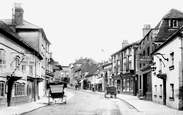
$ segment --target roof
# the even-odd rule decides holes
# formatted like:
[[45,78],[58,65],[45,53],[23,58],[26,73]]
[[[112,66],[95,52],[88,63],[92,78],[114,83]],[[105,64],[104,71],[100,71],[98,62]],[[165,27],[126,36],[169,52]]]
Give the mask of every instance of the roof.
[[51,44],[49,40],[47,38],[43,28],[37,26],[27,21],[23,20],[23,24],[21,25],[16,25],[16,26],[12,24],[12,19],[3,19],[1,20],[9,26],[15,26],[15,29],[19,29],[23,30],[21,29],[26,30],[26,29],[29,30],[27,29],[31,30],[29,29],[34,30],[40,30],[42,33],[45,40],[50,44]]
[[97,64],[93,64],[90,70],[89,69],[89,73],[85,76],[87,77],[91,76],[95,74],[97,74],[98,65]]
[[179,36],[180,32],[183,31],[183,26],[173,34],[161,45],[150,54],[152,55],[156,52],[162,48],[167,44],[169,43],[177,37],[175,36]]
[[164,41],[170,36],[178,30],[176,29],[169,29],[166,21],[164,20],[163,20],[159,23],[158,24],[155,29],[159,30],[158,31],[158,33],[155,37],[155,42],[163,42]]
[[[158,32],[158,33],[155,38],[155,42],[162,42],[166,41],[166,39],[170,37],[172,34],[176,32],[178,28],[173,29],[169,29],[169,24],[166,23],[168,23],[167,20],[170,19],[183,19],[183,12],[180,11],[175,9],[171,9],[165,16],[164,15],[161,21],[160,21],[154,29],[159,31]],[[179,25],[180,28],[181,25]],[[178,23],[180,24],[182,23]]]
[[62,70],[62,66],[56,61],[54,63],[53,69],[56,70]]
[[0,29],[12,37],[14,38],[12,40],[19,43],[21,45],[22,45],[31,52],[34,52],[36,55],[37,56],[41,59],[43,59],[43,58],[40,54],[39,52],[38,52],[27,43],[22,39],[24,38],[22,38],[16,33],[9,28],[8,25],[7,26],[4,22],[0,21]]
[[117,54],[122,51],[134,45],[138,45],[139,44],[141,40],[137,40],[139,41],[133,42],[131,43],[122,48],[116,52],[111,55],[111,56],[115,56],[113,55]]
[[183,12],[182,12],[178,10],[173,8],[174,9],[172,9],[162,18],[165,19],[169,19],[174,18],[179,19],[183,19]]

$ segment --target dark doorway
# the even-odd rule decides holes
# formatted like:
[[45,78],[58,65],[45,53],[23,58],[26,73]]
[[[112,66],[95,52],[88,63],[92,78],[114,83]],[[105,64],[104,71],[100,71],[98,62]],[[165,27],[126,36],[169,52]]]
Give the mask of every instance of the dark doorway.
[[146,96],[147,88],[147,74],[143,74],[143,95]]

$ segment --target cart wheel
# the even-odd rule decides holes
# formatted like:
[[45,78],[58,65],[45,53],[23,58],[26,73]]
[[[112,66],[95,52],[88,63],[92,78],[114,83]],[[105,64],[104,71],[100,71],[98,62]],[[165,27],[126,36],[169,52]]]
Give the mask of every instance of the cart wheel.
[[66,95],[65,97],[65,105],[66,103]]
[[48,94],[48,105],[50,105],[50,96]]

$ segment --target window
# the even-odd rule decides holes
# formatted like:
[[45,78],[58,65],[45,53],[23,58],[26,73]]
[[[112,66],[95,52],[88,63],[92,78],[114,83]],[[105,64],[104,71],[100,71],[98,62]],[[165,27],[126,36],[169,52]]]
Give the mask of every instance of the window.
[[159,73],[162,73],[162,63],[163,63],[161,59],[159,59]]
[[126,51],[124,51],[124,57],[122,58],[126,58]]
[[131,71],[132,68],[132,64],[130,60],[129,62],[129,68]]
[[0,81],[0,97],[4,97],[5,95],[5,82]]
[[31,65],[29,65],[29,74],[32,75],[33,75],[33,66]]
[[5,50],[1,49],[0,50],[0,73],[3,74],[5,70],[6,65],[5,54]]
[[133,49],[129,48],[129,55],[132,55],[132,50]]
[[173,101],[174,99],[174,84],[170,84],[170,94],[169,99]]
[[20,57],[17,55],[15,58],[15,70],[17,68],[18,71],[20,68],[19,64],[20,66]]
[[150,53],[150,47],[148,47],[147,50],[147,54],[149,57]]
[[126,79],[123,79],[123,91],[126,91]]
[[126,71],[126,61],[123,66],[123,71],[127,72]]
[[162,94],[163,90],[162,89],[162,85],[160,83],[160,90],[159,94],[160,100],[162,98]]
[[26,71],[26,65],[22,65],[22,72],[25,73]]
[[128,79],[127,78],[126,85],[127,91],[129,91],[130,87],[129,89],[129,84],[130,80]]
[[154,88],[154,97],[157,97],[157,85],[155,85]]
[[133,78],[131,78],[130,81],[130,91],[133,91]]
[[15,83],[14,86],[13,90],[14,88],[14,96],[21,96],[25,95],[25,84],[23,83]]
[[174,52],[171,52],[170,55],[170,64],[169,69],[172,70],[174,69]]
[[170,19],[169,22],[169,27],[173,28],[177,28],[178,26],[178,20],[172,19]]

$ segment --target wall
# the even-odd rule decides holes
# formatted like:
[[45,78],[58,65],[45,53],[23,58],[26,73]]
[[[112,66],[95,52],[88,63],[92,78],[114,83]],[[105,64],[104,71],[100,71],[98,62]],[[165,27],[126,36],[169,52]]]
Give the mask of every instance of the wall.
[[[167,74],[166,85],[166,95],[167,93],[166,100],[166,105],[172,108],[178,109],[178,104],[179,100],[178,96],[179,92],[179,74],[181,71],[179,69],[179,64],[181,61],[181,49],[180,51],[181,44],[180,40],[177,38],[167,45],[158,51],[159,52],[166,55],[163,56],[169,59],[169,61],[168,62],[164,60],[161,56],[159,56],[165,64],[165,67],[162,67],[162,73],[166,73]],[[152,72],[152,86],[153,96],[152,94],[153,101],[158,103],[163,104],[163,97],[161,100],[159,97],[160,93],[161,95],[160,85],[163,84],[162,81],[162,79],[157,78],[155,74],[154,76],[154,72]],[[169,70],[170,64],[170,53],[173,52],[174,52],[174,70]],[[170,84],[173,83],[174,85],[174,101],[172,101],[169,99],[170,95]],[[156,67],[157,65],[156,71],[156,75],[160,69],[159,66],[159,57],[158,59],[155,55],[154,58],[154,62],[156,62]],[[156,84],[157,86],[157,97],[154,97],[156,91],[155,86]]]

